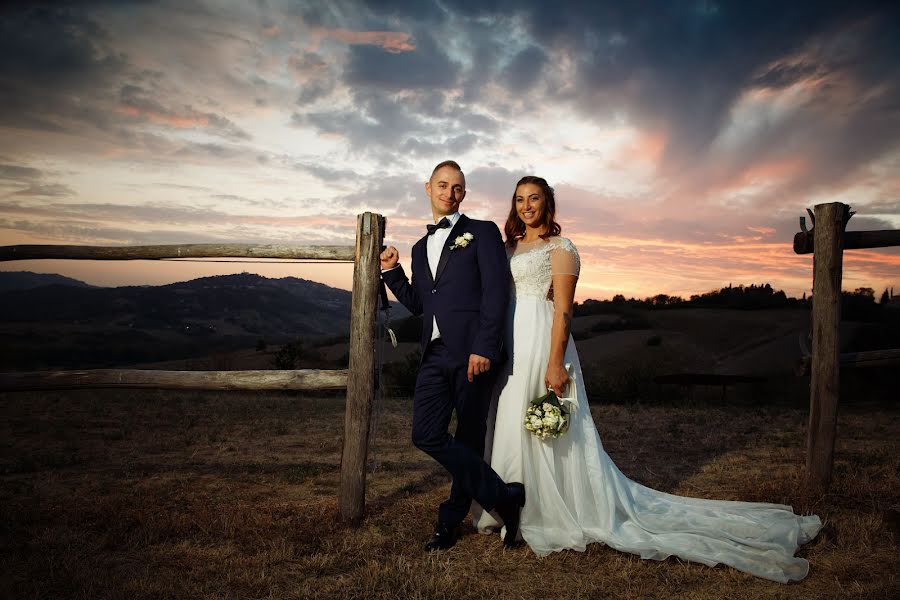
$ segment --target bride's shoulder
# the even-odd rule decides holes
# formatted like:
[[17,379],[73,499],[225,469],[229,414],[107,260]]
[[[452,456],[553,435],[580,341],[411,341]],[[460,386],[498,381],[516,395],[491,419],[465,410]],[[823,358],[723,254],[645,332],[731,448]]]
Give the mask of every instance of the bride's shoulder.
[[577,249],[575,245],[572,241],[565,237],[561,236],[554,236],[549,240],[551,247],[556,248],[561,248],[569,252],[577,254]]

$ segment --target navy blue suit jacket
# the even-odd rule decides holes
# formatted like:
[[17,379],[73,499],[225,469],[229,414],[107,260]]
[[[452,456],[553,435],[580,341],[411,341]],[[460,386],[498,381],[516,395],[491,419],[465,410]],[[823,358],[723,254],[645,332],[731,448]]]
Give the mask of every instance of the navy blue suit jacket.
[[[504,328],[510,293],[510,279],[508,261],[499,229],[493,222],[476,220],[460,215],[444,246],[434,278],[428,265],[426,235],[412,247],[412,283],[408,280],[402,266],[383,273],[382,278],[399,301],[414,315],[423,315],[422,347],[423,351],[431,339],[433,318],[436,317],[442,339],[451,353],[467,363],[469,354],[484,356],[497,364],[506,359],[503,347]],[[466,247],[450,248],[457,237],[469,232],[474,236]]]

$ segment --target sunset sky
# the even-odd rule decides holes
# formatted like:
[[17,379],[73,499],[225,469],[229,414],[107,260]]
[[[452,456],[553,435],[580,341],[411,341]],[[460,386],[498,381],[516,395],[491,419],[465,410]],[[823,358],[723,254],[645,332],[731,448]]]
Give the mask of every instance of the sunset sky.
[[[32,3],[0,8],[0,245],[29,243],[107,245],[225,242],[252,243],[352,244],[357,213],[370,210],[388,216],[387,241],[398,246],[407,265],[410,245],[422,234],[431,212],[422,186],[435,163],[453,157],[468,175],[464,213],[503,224],[516,180],[527,173],[543,176],[555,187],[562,232],[578,246],[583,264],[577,299],[699,293],[724,286],[767,282],[797,297],[811,288],[812,257],[793,255],[791,241],[807,206],[841,200],[858,212],[848,229],[900,229],[900,11],[887,2],[774,2],[654,1],[559,2],[374,0],[369,2],[180,1]],[[271,277],[294,275],[350,289],[351,265],[27,261],[0,263],[0,269],[57,272],[98,285],[155,284],[247,270]],[[900,286],[900,249],[847,251],[843,288]]]

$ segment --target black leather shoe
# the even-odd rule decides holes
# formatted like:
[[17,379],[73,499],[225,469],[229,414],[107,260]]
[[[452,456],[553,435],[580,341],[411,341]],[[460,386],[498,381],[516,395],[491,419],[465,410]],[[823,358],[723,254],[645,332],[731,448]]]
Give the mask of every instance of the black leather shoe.
[[507,486],[507,495],[505,499],[494,508],[502,520],[506,530],[503,540],[504,545],[509,548],[515,545],[520,523],[521,509],[525,504],[526,498],[524,485],[520,483],[509,483]]
[[432,536],[425,545],[426,550],[430,551],[443,550],[448,549],[454,546],[460,534],[460,526],[457,524],[450,524],[438,522],[435,530]]

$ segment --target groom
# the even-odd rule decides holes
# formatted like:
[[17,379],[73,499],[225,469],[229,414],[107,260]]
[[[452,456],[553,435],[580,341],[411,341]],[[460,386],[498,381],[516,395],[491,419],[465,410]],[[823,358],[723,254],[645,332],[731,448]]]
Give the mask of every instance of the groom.
[[[415,386],[412,433],[413,444],[444,466],[453,478],[449,497],[439,506],[437,528],[425,548],[431,551],[453,547],[459,534],[459,526],[467,514],[474,498],[486,511],[495,510],[506,526],[505,546],[514,545],[526,492],[521,483],[504,483],[483,459],[487,416],[497,365],[505,358],[502,347],[503,331],[509,295],[509,269],[499,229],[493,222],[470,219],[457,210],[466,195],[464,175],[456,161],[444,161],[436,166],[424,188],[431,201],[433,224],[427,224],[427,234],[412,247],[412,283],[406,278],[396,247],[390,246],[381,253],[382,278],[399,301],[414,315],[423,314],[422,359]],[[453,410],[458,415],[455,436],[447,432]]]

